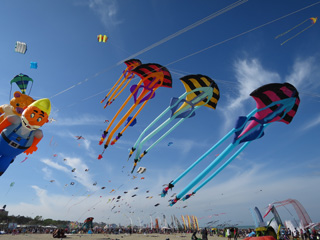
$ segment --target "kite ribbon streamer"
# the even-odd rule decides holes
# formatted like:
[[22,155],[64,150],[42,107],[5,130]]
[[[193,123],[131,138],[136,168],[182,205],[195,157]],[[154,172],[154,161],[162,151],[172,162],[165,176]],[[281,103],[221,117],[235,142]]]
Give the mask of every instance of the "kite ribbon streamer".
[[[124,71],[125,76],[124,77],[124,78],[118,86],[111,95],[109,99],[104,106],[105,109],[108,105],[109,105],[113,103],[113,102],[120,94],[126,87],[131,81],[134,77],[134,74],[127,72]],[[120,92],[119,90],[123,84],[126,80],[128,80],[127,81],[124,87],[123,87]],[[108,96],[109,92],[106,96],[101,102],[102,103]],[[115,94],[117,94],[116,97],[115,96],[114,98]],[[123,74],[121,77],[122,78]]]
[[289,38],[288,39],[281,43],[281,45],[283,45],[290,40],[296,37],[311,27],[316,23],[317,19],[317,17],[311,17],[313,18],[309,18],[305,20],[299,24],[295,26],[287,31],[281,34],[280,34],[274,38],[276,39],[284,35],[285,35],[294,29],[298,27],[303,24],[309,20],[311,20],[311,25],[305,28],[293,36]]
[[[119,133],[118,134],[117,139],[119,139],[127,128],[140,112],[144,107],[149,100],[154,97],[155,91],[161,86],[157,86],[158,80],[164,77],[160,75],[156,77],[152,80],[148,86],[143,86],[143,89],[141,93],[137,99],[135,99],[134,103],[130,109],[128,111],[113,129],[110,134],[105,144],[105,148],[107,147],[111,140],[114,134],[126,120],[139,104],[143,102],[139,109],[125,127],[124,130]],[[133,96],[135,96],[135,94],[140,87],[137,86],[133,91]],[[117,141],[115,140],[114,140],[112,145]]]
[[[110,101],[107,101],[107,102],[104,107],[105,108],[115,100],[119,95],[126,87],[131,81],[134,77],[134,74],[130,71],[141,64],[141,61],[137,59],[131,59],[124,62],[126,64],[127,68],[125,69],[120,77],[111,89],[104,98],[105,99],[102,99],[100,103],[103,103],[108,97],[112,92],[112,94],[110,97]],[[125,82],[126,82],[126,84],[125,85],[115,97],[114,96]],[[128,79],[127,83],[126,81]],[[121,80],[122,78],[122,82]],[[120,85],[119,83],[120,81]],[[114,89],[114,93],[113,91]]]

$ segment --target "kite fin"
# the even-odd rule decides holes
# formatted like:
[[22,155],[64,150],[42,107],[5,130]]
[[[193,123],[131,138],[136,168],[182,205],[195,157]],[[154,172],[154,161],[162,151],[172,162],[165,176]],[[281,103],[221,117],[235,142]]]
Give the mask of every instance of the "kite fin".
[[100,155],[99,153],[98,160],[99,160],[103,158],[103,155],[105,151],[105,148]]
[[182,199],[184,201],[188,199],[196,193],[193,192],[190,194],[185,195]]
[[175,197],[175,199],[168,200],[170,201],[169,207],[170,206],[172,206],[176,204],[178,200],[179,202],[180,198]]
[[141,158],[143,158],[148,152],[146,150],[140,155],[139,160],[140,162]]
[[132,147],[130,151],[129,156],[127,162],[129,159],[132,155],[136,149],[137,148]]
[[117,137],[111,142],[111,145],[113,145],[119,140],[122,135],[121,133],[118,133]]
[[99,142],[99,145],[102,145],[108,133],[107,131],[104,131],[101,138]]
[[167,187],[162,190],[161,197],[165,197],[167,194],[169,189],[171,189],[171,191],[174,186],[172,183],[174,181],[171,181],[168,185]]
[[133,173],[135,169],[135,168],[137,165],[138,159],[135,159],[134,161],[134,165],[132,170],[131,173]]
[[[235,129],[237,129],[235,132],[235,136],[233,140],[233,144],[234,143],[239,139],[241,138],[244,131],[243,130],[246,124],[249,120],[252,120],[260,124],[260,126],[252,132],[240,140],[240,143],[245,142],[252,141],[256,139],[261,138],[264,134],[263,130],[264,128],[264,122],[261,120],[259,120],[254,117],[252,117],[248,120],[249,119],[245,116],[240,116],[237,121],[236,124]],[[253,125],[254,128],[257,125]]]
[[106,97],[104,98],[99,102],[102,103],[108,98]]
[[109,104],[109,101],[108,100],[104,106],[104,110]]

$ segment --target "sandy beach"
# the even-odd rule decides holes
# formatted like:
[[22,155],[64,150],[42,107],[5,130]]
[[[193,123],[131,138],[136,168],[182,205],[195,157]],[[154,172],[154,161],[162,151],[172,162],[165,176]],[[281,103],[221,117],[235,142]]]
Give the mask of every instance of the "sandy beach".
[[[164,240],[168,239],[173,240],[184,240],[182,239],[190,240],[192,235],[191,233],[189,234],[145,234],[147,235],[141,234],[134,234],[130,235],[122,234],[118,235],[110,234],[67,234],[65,239],[79,239],[86,240],[84,239],[95,240],[117,240],[115,239],[124,240],[152,240],[150,239],[159,240]],[[21,240],[28,239],[54,239],[51,234],[20,234],[14,235],[4,234],[0,236],[0,240],[9,239]],[[208,240],[225,240],[228,238],[213,236],[208,236]],[[197,234],[197,238],[201,238],[201,234]],[[57,239],[61,238],[54,238]]]

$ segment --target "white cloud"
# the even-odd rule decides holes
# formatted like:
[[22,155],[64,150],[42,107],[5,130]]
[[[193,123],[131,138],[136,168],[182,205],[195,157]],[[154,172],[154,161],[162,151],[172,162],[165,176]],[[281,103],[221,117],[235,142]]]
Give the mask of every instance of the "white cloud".
[[[213,180],[196,194],[187,201],[181,201],[172,207],[168,207],[168,200],[173,193],[183,188],[180,181],[166,198],[162,198],[155,193],[162,189],[162,183],[167,179],[161,174],[155,174],[149,180],[149,184],[153,186],[149,194],[141,186],[138,190],[128,189],[128,186],[112,194],[105,190],[81,193],[71,196],[64,196],[57,194],[46,193],[47,191],[36,186],[31,187],[36,191],[39,201],[31,203],[21,202],[15,205],[10,205],[11,213],[29,216],[33,212],[38,213],[39,211],[44,218],[63,219],[68,219],[82,221],[87,217],[85,214],[94,215],[96,221],[103,221],[111,223],[124,223],[129,220],[123,213],[132,217],[133,221],[137,222],[138,215],[143,222],[150,222],[149,216],[153,213],[153,218],[165,215],[168,217],[174,214],[178,216],[191,213],[199,218],[216,213],[226,212],[226,214],[214,218],[223,221],[229,219],[236,221],[241,215],[241,219],[247,219],[247,224],[253,224],[249,209],[258,206],[262,212],[269,203],[290,198],[299,200],[304,205],[310,207],[306,209],[312,219],[314,218],[313,213],[310,208],[313,206],[309,196],[313,195],[316,200],[317,196],[312,188],[305,188],[311,183],[315,186],[320,185],[320,176],[310,175],[301,177],[294,175],[290,178],[283,178],[283,169],[267,171],[265,165],[252,164],[250,168],[239,170],[238,174],[232,175],[221,182]],[[72,159],[69,165],[80,167],[81,163],[78,159]],[[200,225],[203,226],[207,219],[201,219]],[[116,203],[117,195],[121,195],[121,199]],[[153,207],[157,203],[161,203],[157,208]],[[154,197],[151,199],[146,199],[148,195]],[[116,199],[108,203],[108,199]],[[127,194],[121,193],[127,189]],[[111,220],[108,221],[106,216],[109,216]],[[136,212],[130,216],[129,212]],[[138,195],[132,198],[133,193]],[[120,210],[120,214],[114,213]],[[181,208],[186,205],[188,208]],[[111,210],[115,205],[115,209]]]
[[305,125],[302,130],[309,130],[309,129],[317,126],[320,125],[320,115],[318,116],[307,123]]
[[90,141],[86,139],[83,141],[85,149],[88,150],[90,149],[91,141]]
[[[266,70],[259,61],[258,59],[243,59],[241,60],[237,60],[234,64],[235,75],[237,82],[237,88],[238,90],[237,97],[229,97],[229,105],[223,108],[223,111],[218,108],[217,110],[223,113],[225,117],[225,129],[229,129],[234,123],[233,116],[236,114],[240,114],[244,107],[244,103],[249,99],[251,99],[250,94],[252,91],[265,84],[276,82],[283,82],[278,73]],[[320,82],[318,80],[320,76],[320,70],[318,66],[316,57],[310,57],[305,59],[297,58],[294,62],[289,74],[284,78],[286,82],[290,82],[298,89],[301,94],[304,94],[304,91],[310,91],[310,89],[315,89],[320,86]],[[310,124],[311,128],[319,123]],[[305,92],[306,95],[311,96],[308,92]]]
[[280,82],[280,77],[277,73],[265,70],[259,61],[260,60],[254,59],[249,60],[246,59],[242,60],[237,60],[234,64],[235,75],[237,82],[237,88],[238,90],[237,97],[229,97],[229,106],[223,107],[223,111],[218,109],[225,117],[225,124],[224,131],[234,124],[234,115],[239,113],[243,110],[243,106],[245,101],[251,98],[250,95],[251,92],[259,87],[268,83],[275,82]]
[[60,171],[67,172],[69,171],[66,167],[62,166],[61,165],[57,163],[52,161],[53,160],[47,159],[41,159],[40,161],[53,168]]
[[118,18],[118,5],[117,1],[113,0],[89,0],[87,3],[90,8],[91,9],[98,15],[103,25],[108,29],[112,28],[113,27],[122,23],[123,21]]
[[[91,158],[97,158],[97,154],[95,150],[91,147],[91,142],[93,141],[97,143],[102,135],[80,135],[69,130],[65,130],[63,131],[53,131],[53,134],[62,138],[67,139],[65,138],[70,138],[70,141],[73,141],[75,145],[77,145],[80,147],[86,149],[85,154]],[[84,138],[85,139],[77,139],[77,136],[80,136]]]
[[[65,166],[60,164],[49,159],[41,159],[40,161],[44,163],[48,166],[62,172],[66,173],[72,180],[77,182],[82,185],[91,190],[97,190],[97,186],[93,186],[94,181],[93,178],[89,172],[88,172],[84,170],[89,169],[88,165],[85,164],[82,159],[69,157],[63,154],[58,154],[64,159],[63,164],[67,165]],[[72,173],[71,169],[75,169],[75,173],[76,177],[75,179]],[[67,166],[71,167],[70,168],[66,167]],[[45,173],[49,170],[46,170]]]
[[252,59],[250,60],[238,60],[234,65],[236,78],[238,83],[239,90],[237,98],[232,100],[232,103],[228,106],[229,110],[238,109],[236,108],[242,107],[243,102],[248,99],[251,98],[250,95],[251,92],[259,87],[268,83],[275,82],[280,82],[280,77],[277,73],[265,70],[261,64],[257,59]]
[[318,80],[320,76],[320,71],[316,58],[312,57],[310,57],[306,59],[299,59],[301,58],[296,59],[294,63],[292,68],[292,72],[285,78],[286,81],[292,83],[297,89],[306,90],[313,89],[320,86],[320,82]]
[[49,168],[45,167],[43,168],[42,169],[43,173],[44,172],[45,179],[48,180],[50,179],[51,181],[52,176],[52,172]]

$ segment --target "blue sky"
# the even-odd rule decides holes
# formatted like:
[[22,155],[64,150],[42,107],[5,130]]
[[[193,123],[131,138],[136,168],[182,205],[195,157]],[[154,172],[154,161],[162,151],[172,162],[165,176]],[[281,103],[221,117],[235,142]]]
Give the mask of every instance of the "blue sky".
[[[313,222],[320,222],[318,188],[320,180],[319,147],[320,113],[319,23],[281,46],[282,42],[310,25],[309,21],[280,38],[275,37],[311,17],[317,17],[320,7],[319,1],[278,0],[244,1],[238,6],[192,28],[188,26],[230,5],[236,1],[179,1],[175,0],[151,1],[120,1],[98,0],[65,1],[3,0],[0,9],[0,27],[2,31],[0,42],[0,58],[1,80],[0,99],[2,104],[7,104],[10,98],[10,80],[19,73],[27,74],[35,81],[30,96],[36,99],[49,98],[52,104],[51,117],[57,120],[43,126],[44,137],[38,146],[39,150],[26,159],[24,154],[19,155],[0,179],[0,186],[3,192],[0,197],[0,204],[6,204],[9,214],[82,221],[89,216],[95,217],[95,221],[129,224],[131,218],[137,226],[140,220],[145,224],[150,221],[149,216],[194,215],[200,219],[200,225],[213,220],[242,225],[252,225],[253,221],[249,209],[258,206],[263,213],[269,203],[290,198],[299,200],[308,212]],[[290,82],[299,90],[301,103],[292,124],[274,123],[267,128],[264,137],[251,143],[231,164],[193,197],[172,207],[168,206],[168,197],[160,199],[162,185],[170,182],[213,145],[233,127],[238,116],[247,115],[255,106],[255,101],[248,95],[256,88],[271,82]],[[103,149],[98,144],[102,132],[107,126],[104,120],[111,120],[129,94],[128,88],[111,106],[104,109],[100,101],[114,84],[125,68],[122,61],[133,55],[144,63],[157,63],[167,67],[173,78],[173,89],[160,88],[138,117],[138,124],[128,129],[118,143],[108,148],[101,160],[96,159]],[[127,161],[128,153],[143,129],[170,104],[170,98],[182,95],[186,91],[178,78],[190,74],[204,74],[215,80],[219,87],[221,96],[216,110],[200,108],[194,118],[188,119],[151,151],[139,164],[148,170],[134,179],[130,173],[132,160]],[[179,182],[169,195],[178,192],[212,161],[223,145]],[[27,42],[28,49],[25,55],[14,52],[15,41]],[[96,38],[99,33],[109,35],[108,43],[98,43]],[[124,199],[117,203],[107,200],[120,195]],[[279,209],[284,219],[292,218],[290,213]],[[38,69],[29,69],[32,61],[38,62]],[[76,140],[75,136],[82,135],[86,140]],[[227,213],[222,215],[210,217],[218,213]],[[10,182],[15,182],[14,187],[10,188]],[[141,51],[150,46],[150,51]],[[167,142],[174,142],[169,148]],[[12,86],[13,92],[19,89]]]

